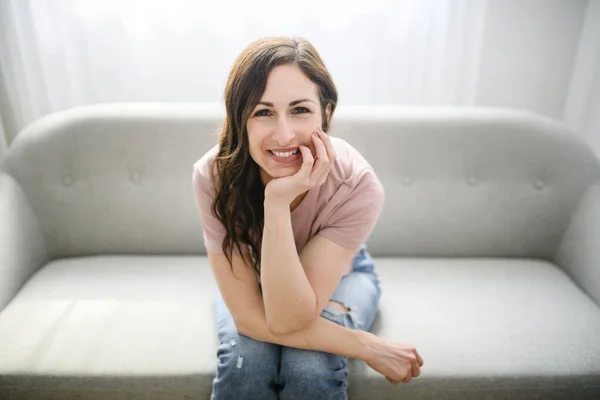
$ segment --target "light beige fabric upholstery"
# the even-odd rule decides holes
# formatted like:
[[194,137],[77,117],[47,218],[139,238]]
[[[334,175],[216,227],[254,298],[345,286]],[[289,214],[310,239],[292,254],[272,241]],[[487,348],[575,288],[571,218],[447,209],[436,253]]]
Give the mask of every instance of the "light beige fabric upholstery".
[[[340,107],[334,118],[332,134],[340,136],[356,147],[372,163],[386,190],[386,205],[368,244],[384,285],[381,312],[373,328],[378,335],[414,344],[426,361],[421,376],[407,385],[393,386],[359,360],[351,363],[349,399],[600,399],[600,165],[588,146],[561,125],[533,114],[499,109],[465,108],[410,108],[382,107]],[[83,107],[47,116],[24,130],[12,144],[0,177],[0,399],[208,399],[216,366],[216,337],[212,303],[215,286],[204,252],[201,228],[194,206],[191,182],[192,163],[215,143],[224,112],[219,106],[196,104],[108,104]]]

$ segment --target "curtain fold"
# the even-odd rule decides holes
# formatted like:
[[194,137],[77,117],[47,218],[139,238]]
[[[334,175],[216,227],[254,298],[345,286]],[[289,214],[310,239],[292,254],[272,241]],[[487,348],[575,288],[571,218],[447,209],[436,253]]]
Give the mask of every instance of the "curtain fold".
[[251,41],[259,37],[278,35],[306,37],[316,46],[332,74],[340,93],[340,104],[399,104],[474,105],[487,0],[400,0],[340,1],[304,0],[299,3],[282,5],[279,1],[252,2],[227,0],[213,1],[181,0],[63,0],[59,1],[3,0],[0,4],[0,67],[5,79],[4,93],[0,93],[0,106],[3,98],[12,107],[2,110],[9,143],[26,124],[50,112],[90,103],[120,101],[173,101],[220,102],[228,72],[237,54]]
[[2,122],[2,118],[0,115],[0,171],[2,168],[3,162],[5,158],[7,152],[7,148],[6,135],[3,126]]
[[600,0],[530,0],[526,2],[503,0],[329,0],[304,0],[299,3],[281,5],[281,1],[209,0],[0,0],[0,115],[7,145],[28,124],[49,113],[84,104],[133,101],[222,102],[222,93],[229,70],[236,56],[251,41],[260,37],[277,35],[306,37],[316,46],[333,76],[340,94],[340,104],[487,105],[529,109],[565,121],[584,136],[600,152]]

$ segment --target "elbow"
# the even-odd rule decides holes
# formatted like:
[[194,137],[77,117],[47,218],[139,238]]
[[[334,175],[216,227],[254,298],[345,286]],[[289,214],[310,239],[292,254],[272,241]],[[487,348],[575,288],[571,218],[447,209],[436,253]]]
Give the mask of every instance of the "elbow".
[[285,335],[297,332],[302,330],[308,327],[311,323],[315,321],[316,317],[311,314],[307,314],[304,316],[295,316],[292,318],[282,319],[284,318],[267,318],[267,327],[270,333],[276,335]]
[[316,313],[318,309],[316,300],[313,298],[311,302],[307,301],[304,303],[297,302],[294,307],[289,307],[286,309],[279,309],[275,310],[265,307],[266,315],[266,325],[269,333],[276,335],[285,335],[297,332],[306,328],[314,322],[319,317],[320,313]]
[[282,323],[275,321],[267,322],[267,327],[270,333],[278,336],[291,334],[300,330],[304,328],[304,326],[300,324],[290,324]]
[[288,324],[285,324],[279,323],[276,321],[267,321],[267,328],[270,334],[276,335],[278,336],[282,335],[286,335],[294,332],[296,330]]

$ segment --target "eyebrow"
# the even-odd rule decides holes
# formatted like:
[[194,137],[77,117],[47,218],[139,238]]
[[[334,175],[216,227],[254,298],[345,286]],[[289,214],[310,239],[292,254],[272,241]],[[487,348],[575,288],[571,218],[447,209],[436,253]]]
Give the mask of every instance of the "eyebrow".
[[[305,102],[312,102],[314,105],[314,101],[311,100],[307,98],[305,98],[301,99],[295,100],[289,103],[289,106],[293,106],[300,103]],[[270,102],[260,101],[257,103],[260,104],[271,107],[274,107],[274,104]]]

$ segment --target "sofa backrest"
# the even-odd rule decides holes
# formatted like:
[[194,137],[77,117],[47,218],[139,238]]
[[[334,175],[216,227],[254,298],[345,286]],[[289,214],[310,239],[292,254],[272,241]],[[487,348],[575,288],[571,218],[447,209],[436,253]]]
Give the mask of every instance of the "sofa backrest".
[[[591,184],[600,179],[600,166],[589,146],[557,122],[526,112],[486,108],[411,108],[392,106],[340,106],[335,114],[331,133],[351,143],[371,162],[386,190],[386,203],[381,217],[368,242],[370,253],[380,256],[490,256],[551,258],[581,197]],[[192,164],[216,143],[224,112],[220,105],[190,104],[135,103],[85,106],[53,114],[40,119],[20,133],[10,149],[4,168],[19,182],[37,217],[51,258],[96,254],[201,254],[205,251],[191,188]]]
[[600,164],[589,146],[578,136],[556,121],[523,111],[488,108],[446,108],[350,107],[339,111],[335,134],[352,143],[373,165],[386,189],[386,204],[382,216],[368,244],[374,253],[392,256],[398,255],[443,257],[450,256],[529,257],[552,258],[572,215],[582,196],[592,183],[600,178]]

